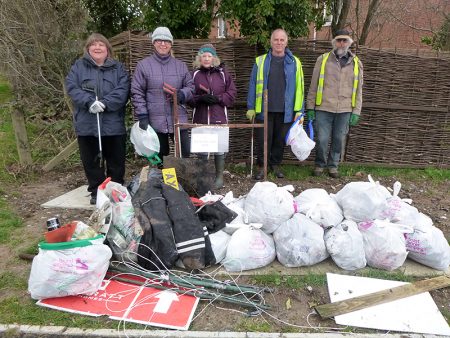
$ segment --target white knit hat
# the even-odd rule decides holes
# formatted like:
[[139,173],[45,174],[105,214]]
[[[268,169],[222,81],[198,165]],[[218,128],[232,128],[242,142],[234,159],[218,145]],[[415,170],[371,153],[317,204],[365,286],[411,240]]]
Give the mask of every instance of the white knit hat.
[[152,36],[152,42],[153,44],[155,40],[159,40],[170,41],[172,44],[173,42],[173,37],[170,31],[167,27],[158,27],[153,31]]

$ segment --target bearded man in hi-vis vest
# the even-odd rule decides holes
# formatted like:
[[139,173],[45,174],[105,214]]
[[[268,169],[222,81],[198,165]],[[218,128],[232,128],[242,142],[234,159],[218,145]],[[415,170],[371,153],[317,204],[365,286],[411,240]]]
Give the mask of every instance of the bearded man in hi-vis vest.
[[[326,168],[330,177],[339,178],[338,166],[343,148],[344,141],[349,130],[349,126],[354,126],[358,123],[361,112],[362,102],[363,70],[362,64],[358,57],[349,50],[353,42],[348,30],[338,30],[332,41],[333,50],[318,57],[313,72],[306,103],[308,120],[313,120],[316,138],[316,151],[314,175],[320,177]],[[331,137],[331,146],[328,146]]]
[[[254,118],[256,123],[263,123],[264,114],[263,95],[264,90],[268,89],[268,155],[269,168],[274,174],[278,179],[284,177],[280,167],[283,157],[286,133],[292,123],[304,110],[304,80],[301,62],[287,47],[288,39],[287,33],[282,29],[277,29],[272,32],[271,39],[271,47],[267,53],[257,57],[251,73],[247,101],[247,117],[251,122]],[[264,162],[264,128],[256,128],[257,144],[257,161],[258,169],[254,178],[260,181],[264,176],[263,166]]]

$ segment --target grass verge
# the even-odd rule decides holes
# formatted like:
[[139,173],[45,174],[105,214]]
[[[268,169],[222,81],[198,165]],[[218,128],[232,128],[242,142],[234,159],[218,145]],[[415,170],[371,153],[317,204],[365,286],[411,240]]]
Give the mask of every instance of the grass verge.
[[[0,76],[0,142],[2,145],[2,150],[0,153],[0,162],[3,168],[6,168],[10,165],[17,162],[15,143],[14,133],[11,120],[9,114],[9,108],[6,104],[11,97],[11,91],[9,86],[5,79]],[[13,182],[14,178],[5,170],[0,171],[0,181],[2,188],[0,188],[0,244],[8,243],[15,229],[22,225],[22,222],[20,218],[12,212],[8,204],[8,200],[12,197],[13,194],[7,193],[4,189],[4,187]]]
[[[16,214],[12,212],[8,204],[4,195],[0,199],[0,244],[4,244],[9,242],[11,238],[12,233],[19,227],[23,226],[23,222]],[[1,193],[4,194],[4,192]]]
[[326,285],[326,276],[319,274],[311,274],[302,276],[286,275],[271,274],[269,275],[255,275],[250,278],[253,283],[264,286],[273,287],[288,287],[292,289],[301,289],[307,286],[322,286]]
[[[339,172],[342,177],[354,177],[360,174],[363,176],[369,174],[376,180],[380,178],[394,178],[401,181],[421,181],[426,180],[432,182],[441,182],[446,180],[450,180],[450,169],[426,168],[421,169],[411,168],[391,168],[376,166],[365,166],[354,164],[342,164],[339,168]],[[312,174],[313,166],[287,164],[283,166],[283,169],[286,177],[290,180],[300,180],[311,176]],[[327,178],[325,175],[321,177],[317,177],[318,180]]]

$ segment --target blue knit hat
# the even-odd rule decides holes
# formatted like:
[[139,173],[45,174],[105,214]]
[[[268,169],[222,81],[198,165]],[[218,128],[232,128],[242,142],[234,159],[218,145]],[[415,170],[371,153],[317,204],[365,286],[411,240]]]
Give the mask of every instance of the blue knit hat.
[[198,52],[198,55],[200,55],[207,52],[211,53],[213,56],[217,57],[217,53],[216,50],[212,44],[205,44],[201,46]]

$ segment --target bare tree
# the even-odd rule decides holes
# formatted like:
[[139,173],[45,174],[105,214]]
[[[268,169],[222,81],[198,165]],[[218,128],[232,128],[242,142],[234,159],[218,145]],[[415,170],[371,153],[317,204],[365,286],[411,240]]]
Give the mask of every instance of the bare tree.
[[[76,0],[0,0],[0,68],[12,86],[15,98],[11,105],[11,114],[14,126],[18,151],[21,165],[31,165],[31,150],[26,133],[25,120],[32,120],[37,128],[37,135],[47,135],[41,138],[37,136],[32,142],[35,153],[41,155],[58,149],[58,145],[63,145],[73,137],[73,129],[66,126],[71,125],[70,110],[71,105],[65,94],[64,87],[64,81],[72,63],[81,52],[82,43],[85,37],[85,30],[87,17],[80,2]],[[49,132],[49,128],[58,128],[56,133]]]
[[347,19],[351,4],[351,0],[331,0],[331,12],[333,16],[332,23],[332,34],[334,35],[337,30],[340,30],[344,28],[347,24]]
[[[67,0],[0,0],[0,62],[7,78],[13,87],[13,91],[20,100],[17,104],[26,105],[28,114],[40,114],[50,116],[67,110],[64,99],[64,80],[73,61],[80,54],[86,26],[86,15],[79,1]],[[33,107],[40,107],[39,111],[33,111]]]
[[[355,31],[358,38],[359,44],[365,44],[372,25],[373,21],[376,16],[380,6],[383,0],[370,0],[367,9],[363,11],[360,0],[353,1],[351,0],[330,0],[331,10],[331,14],[333,15],[332,26],[332,33],[334,34],[337,30],[345,28],[347,26],[351,26],[351,21],[355,20],[356,27]],[[360,31],[360,22],[362,18],[364,23],[362,29]],[[348,19],[352,9],[354,11],[354,15],[350,15],[351,19]]]
[[377,13],[381,3],[384,1],[382,0],[373,0],[369,2],[369,6],[367,12],[364,22],[364,24],[361,33],[359,37],[359,44],[364,45],[366,44],[366,42],[373,20]]

